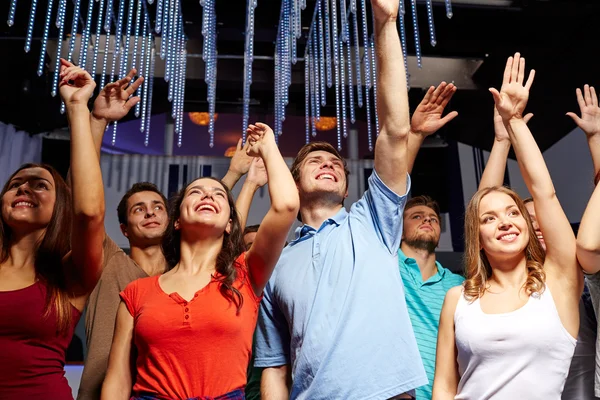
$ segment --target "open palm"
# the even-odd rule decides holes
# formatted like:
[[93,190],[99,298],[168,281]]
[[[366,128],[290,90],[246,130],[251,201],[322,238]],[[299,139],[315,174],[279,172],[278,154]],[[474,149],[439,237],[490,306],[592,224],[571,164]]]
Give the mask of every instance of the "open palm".
[[576,114],[571,112],[567,113],[581,129],[585,132],[588,137],[600,133],[600,108],[598,105],[598,98],[595,89],[586,84],[584,87],[584,92],[582,93],[581,89],[577,88],[576,91],[577,98],[581,113],[581,117],[577,116]]
[[495,101],[496,107],[502,119],[506,121],[515,118],[523,118],[523,113],[528,101],[529,93],[535,74],[534,69],[530,73],[527,81],[524,85],[525,65],[525,59],[521,57],[519,53],[515,53],[515,57],[509,57],[505,69],[502,86],[500,92],[493,88],[490,89]]
[[129,84],[135,75],[136,70],[132,69],[126,77],[118,81],[110,83],[103,88],[94,102],[92,114],[95,118],[106,120],[108,122],[118,121],[127,115],[131,108],[140,101],[139,96],[131,97],[143,82],[144,78],[140,76],[134,83]]
[[425,136],[431,135],[437,131],[448,122],[456,117],[458,114],[455,110],[442,118],[444,110],[453,95],[456,91],[456,86],[443,82],[436,88],[430,87],[421,102],[415,110],[411,119],[411,132]]

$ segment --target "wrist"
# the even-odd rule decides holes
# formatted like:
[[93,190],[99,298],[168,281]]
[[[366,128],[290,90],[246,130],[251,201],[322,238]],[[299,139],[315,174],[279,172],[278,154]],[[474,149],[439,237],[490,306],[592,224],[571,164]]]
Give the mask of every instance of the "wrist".
[[84,113],[89,114],[89,110],[87,106],[87,104],[83,104],[78,102],[70,103],[65,102],[65,108],[67,113],[70,114],[77,114]]
[[230,167],[227,172],[226,175],[237,180],[239,180],[243,174]]
[[255,192],[260,188],[260,185],[252,180],[247,178],[244,183],[245,186],[249,189]]

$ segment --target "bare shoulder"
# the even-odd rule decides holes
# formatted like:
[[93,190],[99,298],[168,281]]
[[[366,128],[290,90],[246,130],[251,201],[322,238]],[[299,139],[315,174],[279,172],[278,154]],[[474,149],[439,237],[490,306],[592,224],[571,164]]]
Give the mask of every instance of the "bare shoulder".
[[463,294],[463,285],[459,285],[453,287],[447,291],[446,295],[444,300],[443,309],[453,314],[460,298]]

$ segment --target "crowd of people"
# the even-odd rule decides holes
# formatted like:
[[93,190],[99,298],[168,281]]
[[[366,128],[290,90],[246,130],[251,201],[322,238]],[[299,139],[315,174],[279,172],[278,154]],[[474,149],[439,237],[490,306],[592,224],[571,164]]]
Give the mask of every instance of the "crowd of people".
[[[375,148],[374,168],[363,196],[355,204],[346,204],[349,169],[339,152],[327,142],[312,142],[301,148],[289,169],[279,151],[271,127],[259,122],[249,126],[246,144],[240,141],[224,179],[200,177],[188,183],[168,201],[154,183],[137,182],[124,195],[116,210],[121,230],[130,243],[128,256],[105,233],[105,206],[99,151],[107,124],[122,119],[139,100],[134,94],[143,80],[133,69],[126,77],[103,88],[89,111],[88,103],[96,84],[87,71],[61,59],[60,94],[65,104],[71,136],[70,171],[65,179],[50,165],[25,164],[12,174],[1,191],[0,260],[0,399],[73,399],[64,372],[66,349],[84,309],[88,351],[78,394],[80,400],[367,399],[545,399],[588,400],[600,395],[596,313],[600,299],[600,188],[595,187],[576,235],[559,203],[548,169],[527,124],[532,115],[524,113],[534,78],[520,53],[508,58],[500,90],[493,88],[495,140],[479,188],[466,207],[464,276],[453,273],[435,259],[441,232],[440,206],[430,196],[409,197],[412,168],[423,141],[459,114],[444,111],[457,88],[444,82],[428,90],[411,118],[402,49],[396,24],[398,0],[372,0],[378,77],[377,106],[380,129]],[[576,90],[581,114],[567,113],[586,134],[593,161],[596,185],[600,177],[600,108],[594,87]],[[524,199],[503,184],[508,155],[512,146],[531,198]],[[254,193],[267,183],[271,206],[259,225],[246,226]],[[230,192],[243,175],[247,175],[237,199]],[[288,244],[287,235],[296,218],[302,223]]]

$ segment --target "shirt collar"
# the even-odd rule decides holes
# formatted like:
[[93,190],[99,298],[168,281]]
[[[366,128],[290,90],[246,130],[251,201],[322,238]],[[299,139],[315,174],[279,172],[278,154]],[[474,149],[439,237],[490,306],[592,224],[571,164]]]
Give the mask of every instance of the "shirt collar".
[[[329,218],[322,223],[318,231],[320,231],[329,225],[336,224],[334,225],[339,226],[347,216],[348,213],[343,206],[335,215]],[[312,232],[317,232],[317,230],[309,225],[305,224],[295,229],[295,238],[293,242],[296,242],[303,238]]]
[[[422,277],[421,272],[417,263],[415,259],[408,257],[399,248],[398,253],[399,259],[402,264],[405,265],[409,273],[414,276],[419,278],[417,279],[422,282]],[[437,273],[428,279],[425,283],[435,283],[440,281],[444,278],[446,271],[438,261],[436,261]]]

